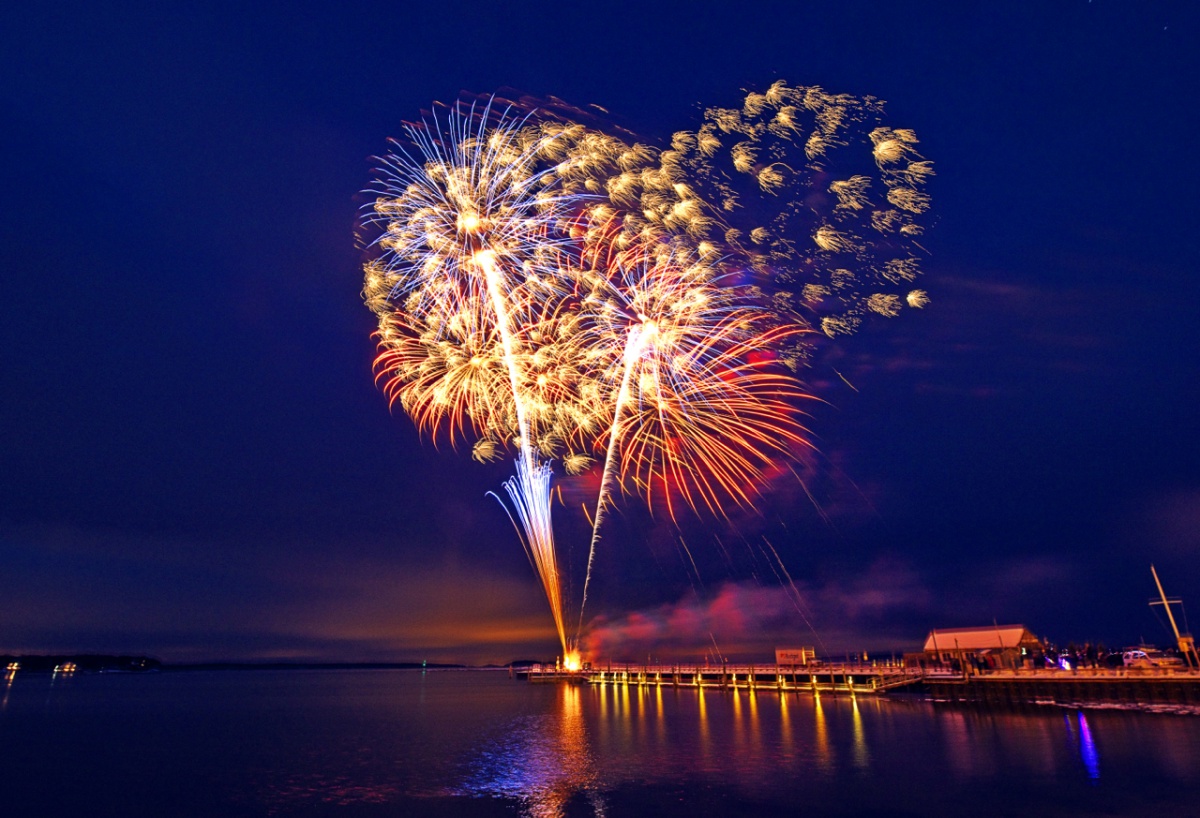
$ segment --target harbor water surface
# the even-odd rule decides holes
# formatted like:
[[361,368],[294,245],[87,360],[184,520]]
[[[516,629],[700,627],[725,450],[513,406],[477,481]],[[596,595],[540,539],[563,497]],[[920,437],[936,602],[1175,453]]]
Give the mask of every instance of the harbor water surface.
[[0,684],[0,814],[47,816],[563,816],[734,816],[1200,815],[1200,716],[1041,707],[998,709],[908,700],[789,693],[524,683],[501,671],[257,670],[58,675],[18,674]]

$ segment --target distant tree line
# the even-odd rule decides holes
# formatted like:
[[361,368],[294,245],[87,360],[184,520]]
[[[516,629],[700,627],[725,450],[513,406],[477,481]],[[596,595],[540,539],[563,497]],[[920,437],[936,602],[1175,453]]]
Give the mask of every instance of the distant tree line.
[[141,672],[156,671],[162,669],[162,663],[156,659],[144,656],[93,654],[63,654],[61,655],[0,655],[0,672],[14,664],[18,664],[20,672],[52,672],[70,663],[74,664],[77,672]]

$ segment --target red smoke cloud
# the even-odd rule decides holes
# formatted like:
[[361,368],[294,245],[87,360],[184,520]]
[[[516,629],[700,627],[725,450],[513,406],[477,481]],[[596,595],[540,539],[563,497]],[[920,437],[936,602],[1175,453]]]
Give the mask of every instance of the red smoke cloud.
[[773,661],[775,647],[809,645],[816,647],[819,654],[837,655],[845,651],[917,649],[922,641],[933,596],[918,575],[908,567],[891,560],[880,560],[860,576],[815,587],[803,584],[792,587],[764,587],[747,583],[728,583],[706,599],[695,595],[650,609],[628,613],[618,618],[596,617],[583,637],[584,655],[593,661],[719,661],[723,659],[746,661]]

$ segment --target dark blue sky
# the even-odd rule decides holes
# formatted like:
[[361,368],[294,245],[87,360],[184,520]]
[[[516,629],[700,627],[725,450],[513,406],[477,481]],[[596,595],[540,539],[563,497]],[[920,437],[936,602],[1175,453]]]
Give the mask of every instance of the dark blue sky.
[[[362,306],[354,223],[375,154],[431,101],[506,88],[603,107],[651,141],[695,124],[702,105],[736,104],[741,88],[764,88],[776,79],[887,100],[889,122],[916,130],[937,171],[925,286],[934,303],[820,349],[809,380],[828,404],[812,411],[823,463],[812,501],[787,486],[735,526],[685,520],[684,537],[701,570],[692,578],[672,529],[628,500],[606,536],[588,612],[630,652],[702,650],[710,632],[728,654],[817,639],[830,650],[914,647],[928,628],[1016,621],[1057,640],[1166,641],[1148,606],[1153,560],[1173,591],[1200,608],[1199,254],[1196,247],[1198,16],[1190,2],[804,3],[750,1],[707,12],[692,3],[520,4],[149,4],[115,13],[91,4],[32,4],[8,13],[0,37],[0,192],[0,650],[148,651],[164,658],[502,659],[553,655],[556,645],[537,583],[499,506],[484,497],[508,472],[420,442],[405,416],[391,416],[371,377],[373,316]],[[800,591],[815,637],[778,590],[761,537],[774,545]],[[579,525],[563,513],[562,547],[579,539]],[[703,627],[668,636],[680,616]]]

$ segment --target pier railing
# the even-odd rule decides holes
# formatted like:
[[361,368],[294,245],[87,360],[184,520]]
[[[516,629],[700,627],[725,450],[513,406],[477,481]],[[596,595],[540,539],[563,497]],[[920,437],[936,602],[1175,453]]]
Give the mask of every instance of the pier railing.
[[951,665],[915,667],[892,661],[877,662],[817,663],[802,665],[754,664],[658,664],[606,663],[575,671],[565,671],[553,665],[534,665],[523,675],[533,682],[563,681],[603,685],[748,689],[866,694],[883,693],[916,686],[944,691],[949,689],[1019,683],[1023,688],[1035,683],[1063,689],[1068,686],[1132,684],[1139,689],[1151,683],[1186,682],[1200,689],[1200,671],[1176,667],[1041,669],[980,669]]
[[924,672],[895,663],[859,663],[807,665],[747,664],[681,664],[663,665],[608,663],[576,671],[565,671],[552,665],[534,665],[527,674],[530,681],[571,681],[594,684],[684,687],[716,687],[730,689],[757,689],[802,690],[817,692],[873,693],[905,686],[923,678]]

